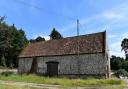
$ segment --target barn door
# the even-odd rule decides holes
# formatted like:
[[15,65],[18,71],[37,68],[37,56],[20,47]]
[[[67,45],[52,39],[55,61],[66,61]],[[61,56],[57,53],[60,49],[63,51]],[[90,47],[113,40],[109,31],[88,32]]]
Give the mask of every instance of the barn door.
[[32,63],[30,71],[30,73],[32,73],[36,74],[37,70],[37,59],[38,58],[34,57]]
[[58,74],[58,62],[47,62],[47,75],[50,76],[57,76]]

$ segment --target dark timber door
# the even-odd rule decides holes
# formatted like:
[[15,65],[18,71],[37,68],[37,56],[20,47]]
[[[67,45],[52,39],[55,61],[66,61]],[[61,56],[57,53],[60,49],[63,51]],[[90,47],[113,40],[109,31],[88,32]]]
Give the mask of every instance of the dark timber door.
[[58,74],[58,62],[47,62],[47,75],[50,76],[57,76]]

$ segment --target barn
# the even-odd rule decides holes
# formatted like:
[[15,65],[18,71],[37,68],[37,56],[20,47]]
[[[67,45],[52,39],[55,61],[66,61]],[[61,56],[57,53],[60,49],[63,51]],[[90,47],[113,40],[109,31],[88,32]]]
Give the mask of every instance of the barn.
[[105,32],[101,32],[90,34],[77,36],[64,38],[63,39],[55,40],[44,41],[35,43],[31,43],[24,49],[23,50],[19,56],[19,60],[18,71],[20,74],[25,73],[32,73],[41,75],[54,76],[63,76],[76,77],[80,77],[95,76],[100,77],[109,78],[110,74],[110,61],[108,55],[107,45],[106,38],[106,30]]

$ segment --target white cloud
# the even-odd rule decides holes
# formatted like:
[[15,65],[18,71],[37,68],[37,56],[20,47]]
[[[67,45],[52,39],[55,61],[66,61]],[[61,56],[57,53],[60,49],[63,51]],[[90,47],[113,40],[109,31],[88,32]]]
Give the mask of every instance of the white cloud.
[[120,44],[120,42],[117,42],[110,45],[112,47],[119,46]]
[[122,51],[121,50],[121,42],[117,42],[110,45],[110,49],[109,53],[110,51],[110,56],[115,55],[116,56],[125,57],[125,53]]
[[34,35],[33,37],[35,40],[38,36],[42,36],[40,37],[45,38],[45,40],[50,40],[50,38],[51,37],[47,36],[41,34],[37,34],[39,35]]
[[125,17],[122,13],[118,13],[118,12],[111,10],[113,11],[107,11],[103,13],[103,16],[107,19],[113,20],[114,19],[123,19]]
[[124,33],[122,36],[122,39],[127,38],[128,38],[128,33]]
[[33,15],[38,15],[39,13],[39,11],[37,5],[37,0],[30,0],[29,3],[29,12]]
[[119,36],[117,35],[110,35],[112,34],[108,35],[108,38],[115,38]]
[[112,50],[120,52],[121,50],[121,42],[115,42],[117,43],[112,43],[110,46],[110,47]]
[[108,51],[110,52],[110,56],[114,55],[122,57],[126,57],[125,56],[124,52],[112,51]]
[[50,40],[50,37],[48,36],[41,36],[45,38],[45,40]]

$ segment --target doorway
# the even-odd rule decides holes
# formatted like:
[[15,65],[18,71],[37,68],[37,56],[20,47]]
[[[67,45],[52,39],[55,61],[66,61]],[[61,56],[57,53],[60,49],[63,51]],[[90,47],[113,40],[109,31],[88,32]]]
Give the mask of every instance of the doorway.
[[30,71],[30,73],[35,74],[37,73],[37,57],[34,57],[32,63]]
[[56,62],[47,62],[47,75],[50,76],[57,76],[58,74],[58,64],[60,63]]

